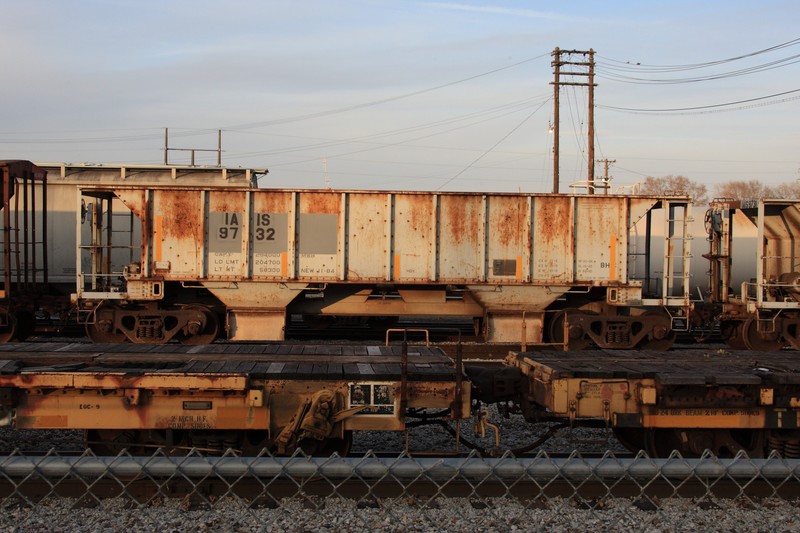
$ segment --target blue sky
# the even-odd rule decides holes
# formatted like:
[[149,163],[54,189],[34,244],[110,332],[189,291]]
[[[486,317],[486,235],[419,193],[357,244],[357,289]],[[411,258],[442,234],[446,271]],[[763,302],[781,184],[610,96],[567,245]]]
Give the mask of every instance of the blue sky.
[[[0,87],[0,159],[134,164],[162,162],[165,126],[174,148],[215,148],[217,129],[222,129],[223,165],[270,168],[261,186],[442,190],[548,192],[552,187],[552,49],[596,50],[596,157],[617,160],[610,168],[615,188],[651,177],[679,173],[710,186],[732,180],[760,180],[769,185],[800,179],[800,91],[800,64],[789,58],[800,53],[800,43],[751,57],[697,69],[655,69],[649,66],[693,65],[741,56],[799,38],[800,3],[792,1],[646,2],[396,1],[364,0],[342,1],[90,1],[0,0],[4,28],[0,35],[3,83]],[[586,179],[586,89],[563,87],[561,94],[561,191],[572,181]],[[611,109],[707,108],[689,112],[638,113]],[[709,107],[781,93],[788,94],[733,106]],[[622,82],[619,75],[661,81],[645,83]],[[172,152],[171,162],[189,163],[186,152]],[[731,72],[771,65],[775,67],[732,77]],[[215,164],[215,155],[202,152],[197,161]]]

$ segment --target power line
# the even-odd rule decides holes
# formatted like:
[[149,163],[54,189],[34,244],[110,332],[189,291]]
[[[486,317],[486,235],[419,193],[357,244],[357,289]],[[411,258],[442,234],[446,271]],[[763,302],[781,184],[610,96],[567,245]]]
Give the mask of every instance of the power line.
[[699,63],[678,65],[649,65],[630,61],[607,58],[598,54],[598,58],[621,65],[615,68],[619,70],[661,72],[669,72],[700,69],[736,61],[770,52],[795,45],[800,44],[800,38],[796,38],[782,43],[759,50],[723,59]]
[[369,107],[416,96],[476,79],[482,77],[513,68],[549,55],[549,53],[545,53],[537,56],[528,58],[521,61],[462,79],[427,88],[407,93],[385,98],[329,110],[265,121],[229,126],[222,129],[231,130],[251,129],[323,117]]
[[[275,155],[314,149],[366,142],[381,138],[394,136],[407,133],[413,133],[418,131],[460,122],[479,116],[497,114],[495,117],[490,117],[488,121],[505,116],[526,108],[541,97],[532,97],[482,110],[441,120],[408,127],[338,140],[326,140],[322,142],[297,146],[291,148],[279,149],[249,153],[246,155]],[[469,123],[437,133],[442,134],[470,127],[483,121]],[[272,135],[268,133],[245,132],[256,135]]]
[[536,109],[528,115],[510,131],[484,152],[467,165],[467,166],[450,178],[437,188],[439,191],[475,165],[479,161],[514,133],[521,127],[549,101],[550,100],[544,102]]
[[[596,107],[610,110],[634,113],[650,114],[653,113],[675,113],[697,111],[711,112],[710,110],[716,109],[718,111],[729,111],[732,109],[718,109],[723,107],[734,106],[759,101],[800,92],[800,88],[789,91],[748,99],[724,103],[690,107],[676,108],[645,109],[641,108],[631,108],[602,105]],[[757,107],[776,104],[798,99],[800,99],[800,95],[773,102],[766,102],[755,105],[741,107],[736,109],[745,109],[749,107]]]
[[703,76],[694,77],[661,79],[626,76],[616,74],[603,69],[602,66],[598,68],[598,77],[606,79],[628,83],[643,84],[675,84],[696,83],[715,80],[725,79],[762,72],[795,64],[800,62],[800,53],[792,56],[778,60],[762,64],[731,71]]

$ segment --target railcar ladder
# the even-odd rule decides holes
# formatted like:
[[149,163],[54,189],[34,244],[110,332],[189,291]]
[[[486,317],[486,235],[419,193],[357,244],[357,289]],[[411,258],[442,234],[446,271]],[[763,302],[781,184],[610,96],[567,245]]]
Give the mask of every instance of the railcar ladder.
[[[670,307],[688,307],[690,298],[690,276],[691,244],[692,238],[689,226],[693,220],[690,214],[691,203],[684,201],[662,200],[665,215],[664,224],[665,231],[664,240],[664,266],[662,276],[662,288],[661,297],[665,306]],[[675,321],[673,317],[673,329],[677,329]],[[684,329],[689,326],[685,322]]]

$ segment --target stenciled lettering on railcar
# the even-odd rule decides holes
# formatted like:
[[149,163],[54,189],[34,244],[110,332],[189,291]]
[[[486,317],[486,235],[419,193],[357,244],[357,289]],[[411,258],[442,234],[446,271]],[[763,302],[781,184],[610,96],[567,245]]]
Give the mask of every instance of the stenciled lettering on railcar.
[[258,212],[253,214],[251,232],[251,238],[253,254],[253,275],[258,276],[280,277],[287,275],[288,229],[288,213],[280,213]]
[[275,241],[276,232],[275,228],[271,225],[271,213],[257,213],[254,217],[254,233],[253,240],[258,241]]
[[657,416],[674,417],[694,416],[709,417],[723,416],[734,417],[757,417],[763,414],[759,408],[674,408],[670,409],[662,408],[656,411]]
[[213,429],[213,424],[207,415],[172,415],[168,421],[168,427],[172,429]]
[[242,245],[243,237],[242,233],[243,219],[243,212],[210,212],[208,226],[208,262],[209,276],[233,276],[241,274],[242,256]]

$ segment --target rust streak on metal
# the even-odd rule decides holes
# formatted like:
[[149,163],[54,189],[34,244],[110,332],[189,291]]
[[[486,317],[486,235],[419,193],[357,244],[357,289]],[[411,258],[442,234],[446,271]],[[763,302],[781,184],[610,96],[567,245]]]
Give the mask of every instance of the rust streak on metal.
[[198,231],[202,226],[202,207],[200,203],[200,194],[193,191],[159,191],[161,215],[170,223],[164,225],[164,235],[178,239],[186,239],[195,238]]
[[301,201],[300,206],[301,212],[312,214],[339,214],[341,198],[340,193],[328,192],[308,192],[302,194],[300,198]]
[[219,191],[215,191],[210,195],[209,206],[211,211],[226,212],[243,212],[245,197],[243,192]]
[[539,200],[536,205],[538,212],[538,216],[540,223],[537,228],[536,242],[541,245],[547,245],[559,241],[563,241],[565,236],[569,234],[565,231],[566,225],[569,221],[569,198],[561,198],[550,197]]
[[259,191],[254,194],[254,208],[255,212],[264,213],[289,213],[290,193],[273,191]]
[[526,203],[524,198],[515,198],[502,202],[501,211],[497,226],[492,228],[492,238],[496,238],[501,247],[505,248],[512,247],[518,247],[524,233]]

